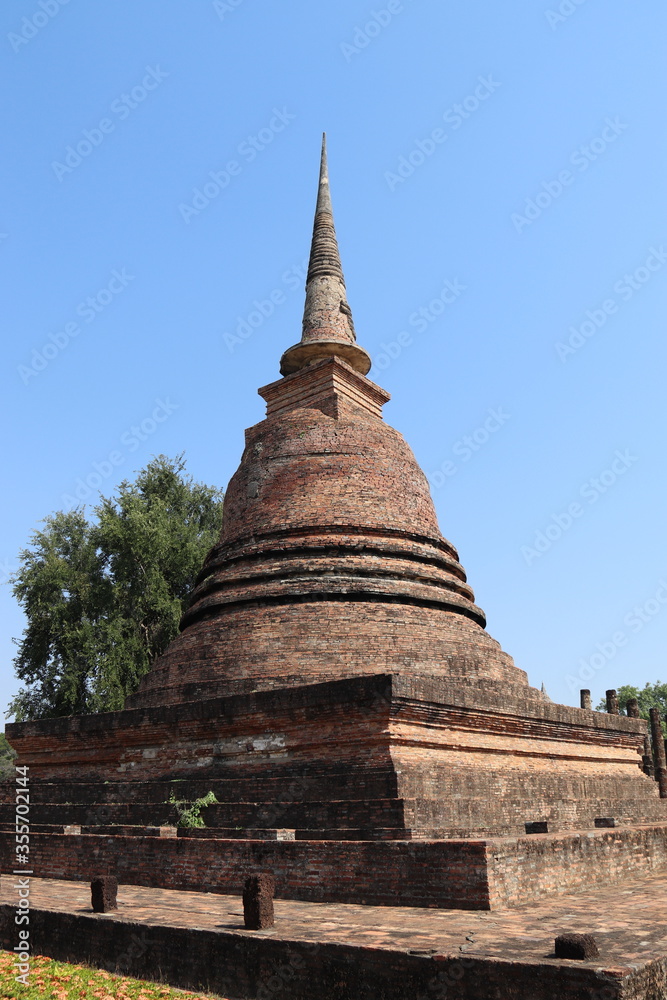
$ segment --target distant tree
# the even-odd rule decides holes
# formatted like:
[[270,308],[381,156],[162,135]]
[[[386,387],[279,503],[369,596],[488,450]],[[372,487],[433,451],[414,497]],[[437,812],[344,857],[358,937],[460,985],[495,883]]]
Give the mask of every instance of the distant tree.
[[14,762],[17,755],[6,739],[4,733],[0,733],[0,781],[15,777]]
[[205,556],[217,538],[221,526],[223,495],[219,489],[194,482],[186,474],[182,455],[173,460],[160,455],[139,472],[135,481],[121,483],[114,498],[101,497],[89,522],[83,508],[46,517],[43,529],[34,533],[29,548],[20,552],[20,565],[12,580],[14,593],[27,616],[27,624],[14,663],[16,674],[25,684],[8,707],[18,720],[115,710],[121,708],[127,695],[134,692],[153,661],[177,634],[179,621]]
[[[627,701],[633,698],[637,699],[641,717],[649,720],[649,708],[656,707],[660,709],[662,718],[667,712],[667,684],[656,680],[655,684],[647,683],[643,689],[630,686],[622,686],[617,691],[619,707],[622,711],[627,711]],[[597,711],[606,711],[606,700],[601,700],[597,707]]]

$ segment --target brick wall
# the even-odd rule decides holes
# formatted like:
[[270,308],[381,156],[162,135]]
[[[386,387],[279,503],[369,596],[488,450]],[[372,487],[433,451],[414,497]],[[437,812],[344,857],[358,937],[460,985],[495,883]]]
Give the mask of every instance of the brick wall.
[[[62,961],[80,962],[137,977],[166,981],[181,988],[238,997],[254,997],[263,1000],[343,1000],[402,1000],[406,997],[434,1000],[446,996],[448,1000],[497,1000],[511,995],[514,1000],[575,1000],[598,997],[608,1000],[663,1000],[667,982],[667,961],[654,961],[640,969],[616,968],[610,971],[577,962],[538,964],[442,955],[422,956],[403,951],[318,942],[288,941],[268,937],[135,923],[89,914],[72,914],[35,910],[31,913],[31,938],[35,951]],[[14,946],[11,906],[0,906],[0,943],[9,950]]]
[[490,899],[492,906],[517,904],[549,894],[568,892],[595,885],[619,884],[619,888],[634,876],[646,875],[667,868],[667,829],[664,825],[592,831],[572,836],[533,835],[528,837],[488,842]]
[[[36,833],[31,836],[31,864],[37,877],[87,881],[99,871],[116,874],[120,883],[241,894],[246,875],[268,868],[276,874],[276,897],[305,900],[382,905],[453,907],[461,909],[489,909],[484,843],[480,842],[356,842],[338,841],[298,842],[256,841],[78,835],[48,835]],[[2,842],[2,866],[6,868],[10,857],[11,841]]]
[[[246,875],[268,869],[275,873],[277,898],[378,905],[492,910],[596,885],[615,884],[625,878],[667,869],[667,830],[664,825],[590,832],[578,835],[536,835],[518,838],[465,841],[266,841],[48,834],[34,833],[31,838],[31,863],[37,877],[87,881],[96,873],[113,872],[121,883],[180,889],[240,894]],[[5,871],[10,863],[11,841],[2,843],[1,862]]]

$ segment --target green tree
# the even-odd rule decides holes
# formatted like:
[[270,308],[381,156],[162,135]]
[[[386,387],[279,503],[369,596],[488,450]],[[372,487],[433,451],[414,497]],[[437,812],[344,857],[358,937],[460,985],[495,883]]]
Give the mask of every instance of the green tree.
[[[645,687],[641,689],[627,685],[620,687],[617,691],[620,711],[627,711],[627,701],[633,698],[637,699],[641,717],[647,720],[649,719],[649,708],[658,707],[663,717],[667,712],[667,684],[656,680],[655,684],[646,683]],[[606,711],[606,700],[601,700],[597,707],[597,711]]]
[[13,748],[9,744],[4,733],[0,733],[0,782],[15,777],[14,761],[17,755]]
[[160,455],[139,472],[134,482],[123,481],[112,498],[101,497],[89,522],[83,508],[46,517],[43,528],[33,535],[29,548],[21,551],[19,568],[12,578],[14,593],[26,614],[27,623],[14,664],[17,675],[25,684],[8,708],[20,720],[122,709],[126,696],[134,692],[153,661],[177,634],[179,621],[205,556],[220,532],[223,492],[187,477],[182,455],[173,460]]

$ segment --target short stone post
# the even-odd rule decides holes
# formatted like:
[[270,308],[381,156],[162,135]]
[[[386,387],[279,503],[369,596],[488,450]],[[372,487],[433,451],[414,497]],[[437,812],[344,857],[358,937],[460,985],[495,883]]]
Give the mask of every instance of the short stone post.
[[647,776],[654,778],[655,774],[653,759],[649,737],[645,735],[644,740],[644,750],[642,758],[642,769]]
[[104,913],[117,908],[117,895],[118,883],[115,876],[107,875],[100,875],[92,878],[91,883],[91,904],[94,912]]
[[655,777],[659,784],[661,798],[667,798],[667,757],[665,751],[660,712],[659,708],[650,708],[650,720],[652,735],[654,760],[655,766]]
[[246,928],[256,930],[269,928],[274,925],[274,915],[273,900],[275,889],[275,879],[272,873],[264,873],[256,875],[248,876],[245,882],[243,893],[244,923]]
[[640,718],[640,714],[638,702],[637,698],[632,698],[627,701],[627,716],[633,718]]
[[589,689],[581,689],[580,694],[580,707],[583,709],[592,709],[591,698],[591,693]]
[[590,934],[566,933],[556,937],[555,942],[555,954],[557,958],[580,960],[590,960],[599,956],[599,952],[597,944],[594,937]]
[[606,705],[607,713],[617,715],[619,714],[619,707],[616,689],[611,689],[606,691]]

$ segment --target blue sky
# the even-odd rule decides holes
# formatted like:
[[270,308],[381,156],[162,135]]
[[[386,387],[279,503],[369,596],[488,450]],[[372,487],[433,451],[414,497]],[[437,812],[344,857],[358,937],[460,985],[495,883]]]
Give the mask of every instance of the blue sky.
[[664,112],[667,12],[656,3],[630,5],[620,0],[527,0],[511,5],[433,0],[277,4],[264,0],[114,0],[5,0],[0,17],[0,57],[5,145],[0,170],[5,197],[0,223],[4,309],[2,384],[5,486],[2,492],[0,701],[4,706],[18,687],[11,663],[24,622],[6,581],[41,518],[84,497],[90,504],[159,454],[186,453],[189,471],[199,480],[224,487],[240,460],[244,429],[263,418],[257,388],[277,378],[280,353],[298,339],[322,129],[328,132],[332,201],[357,336],[376,361],[370,375],[393,394],[384,418],[404,434],[429,478],[443,534],[456,545],[492,634],[553,700],[577,704],[579,687],[590,687],[596,700],[610,687],[667,678],[666,425],[664,399],[667,239]]

